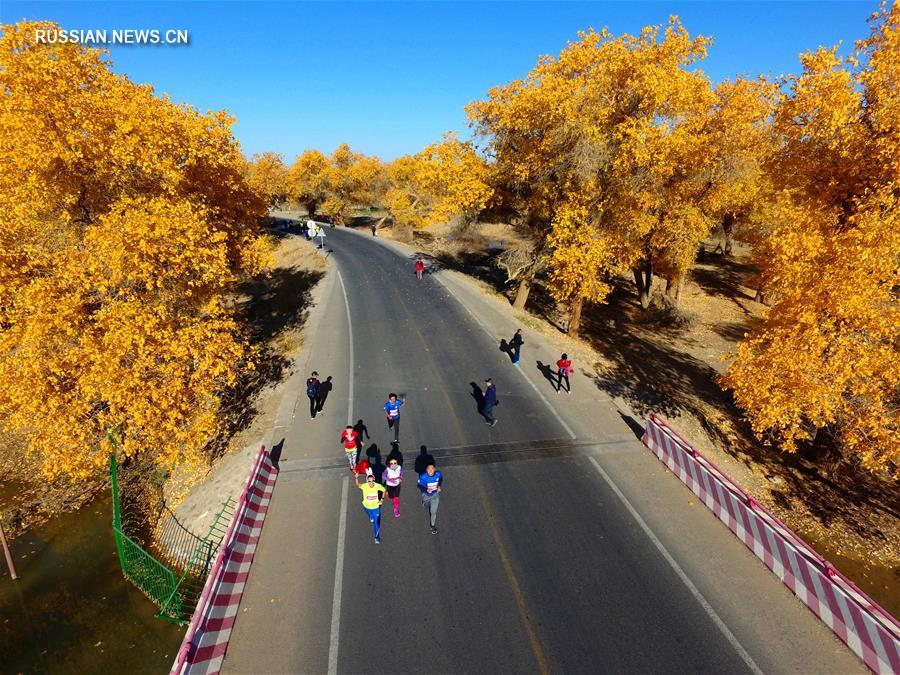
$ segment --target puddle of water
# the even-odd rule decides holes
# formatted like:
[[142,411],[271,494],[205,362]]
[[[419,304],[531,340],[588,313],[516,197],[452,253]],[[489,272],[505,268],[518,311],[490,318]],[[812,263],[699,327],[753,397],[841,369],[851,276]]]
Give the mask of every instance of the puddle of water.
[[154,617],[156,607],[122,576],[112,535],[110,501],[106,496],[75,512],[62,515],[10,542],[19,578],[12,581],[0,555],[0,652],[3,672],[24,673],[64,673],[111,672],[158,673],[168,671],[186,629]]

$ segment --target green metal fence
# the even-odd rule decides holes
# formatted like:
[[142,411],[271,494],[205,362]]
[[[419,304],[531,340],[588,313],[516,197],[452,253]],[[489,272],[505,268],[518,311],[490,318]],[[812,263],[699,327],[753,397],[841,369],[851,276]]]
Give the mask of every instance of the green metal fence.
[[[122,573],[130,581],[161,609],[156,617],[183,624],[189,621],[196,605],[211,564],[225,534],[234,510],[232,500],[228,498],[216,514],[205,537],[199,537],[185,530],[190,536],[179,537],[179,545],[186,541],[190,542],[190,548],[174,556],[160,555],[168,560],[168,564],[162,562],[127,534],[123,525],[122,512],[118,482],[118,471],[116,457],[114,452],[110,458],[110,472],[112,491],[113,521],[113,531]],[[172,531],[172,526],[157,529],[162,532]],[[168,517],[174,520],[174,514],[168,513]],[[175,521],[178,527],[184,528]]]

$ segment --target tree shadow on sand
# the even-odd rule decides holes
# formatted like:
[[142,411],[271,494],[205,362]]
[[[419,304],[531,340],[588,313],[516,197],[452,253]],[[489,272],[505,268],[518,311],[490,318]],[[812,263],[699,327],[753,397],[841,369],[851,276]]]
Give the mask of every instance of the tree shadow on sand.
[[267,277],[260,276],[239,285],[236,306],[237,313],[243,320],[243,325],[250,342],[258,350],[251,369],[242,367],[236,382],[224,391],[219,415],[224,421],[221,433],[208,444],[207,451],[212,458],[220,456],[225,452],[230,441],[236,434],[249,427],[259,412],[255,405],[258,396],[265,388],[279,384],[288,373],[292,362],[288,356],[291,346],[286,339],[282,342],[281,338],[301,329],[305,323],[312,304],[311,291],[324,274],[320,272],[289,268],[275,268]]

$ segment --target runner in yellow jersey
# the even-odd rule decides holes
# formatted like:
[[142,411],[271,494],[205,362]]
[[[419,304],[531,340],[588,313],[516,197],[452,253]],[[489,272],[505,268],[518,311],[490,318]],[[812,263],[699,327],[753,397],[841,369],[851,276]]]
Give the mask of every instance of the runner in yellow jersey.
[[380,509],[386,490],[383,486],[375,482],[371,467],[366,470],[366,482],[362,484],[359,483],[359,475],[354,476],[357,486],[362,491],[362,505],[374,527],[375,544],[380,544]]

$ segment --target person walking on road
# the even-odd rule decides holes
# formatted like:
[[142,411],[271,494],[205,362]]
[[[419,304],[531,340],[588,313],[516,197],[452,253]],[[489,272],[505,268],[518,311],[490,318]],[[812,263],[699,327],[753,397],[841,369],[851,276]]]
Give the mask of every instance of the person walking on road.
[[306,384],[306,392],[310,402],[310,419],[314,420],[319,409],[320,382],[318,378],[318,373],[313,371],[310,378],[307,379]]
[[442,473],[437,470],[433,462],[428,464],[424,473],[419,476],[418,482],[418,486],[422,494],[422,499],[423,507],[427,510],[429,514],[431,533],[437,535],[436,520],[436,516],[439,504],[439,496],[442,489]]
[[524,343],[521,329],[517,329],[515,333],[508,343],[512,351],[512,365],[519,366],[521,348]]
[[371,224],[371,228],[372,236],[377,236],[377,223],[373,220]]
[[386,488],[388,498],[392,501],[394,516],[400,517],[400,491],[403,479],[403,469],[396,458],[390,458],[384,470],[383,477],[383,481]]
[[351,471],[355,471],[359,442],[359,434],[353,427],[348,425],[341,434],[340,439]]
[[423,261],[420,256],[417,260],[415,264],[416,277],[420,282],[423,278],[424,271],[425,267]]
[[497,424],[497,420],[493,414],[493,409],[499,402],[497,398],[495,385],[490,378],[485,380],[484,401],[482,412],[487,424],[492,427]]
[[395,393],[390,393],[389,397],[384,406],[384,409],[387,421],[388,429],[394,431],[394,438],[395,442],[399,442],[400,414],[400,409],[405,403],[405,398],[399,399]]
[[556,363],[558,369],[557,373],[558,377],[557,394],[561,391],[563,379],[567,386],[566,393],[571,394],[571,387],[569,379],[569,376],[573,371],[572,365],[573,363],[564,352]]
[[356,486],[362,491],[362,505],[374,527],[374,539],[376,544],[380,544],[380,508],[383,502],[385,487],[377,483],[371,469],[367,469],[365,483],[359,484],[359,474],[355,475]]

